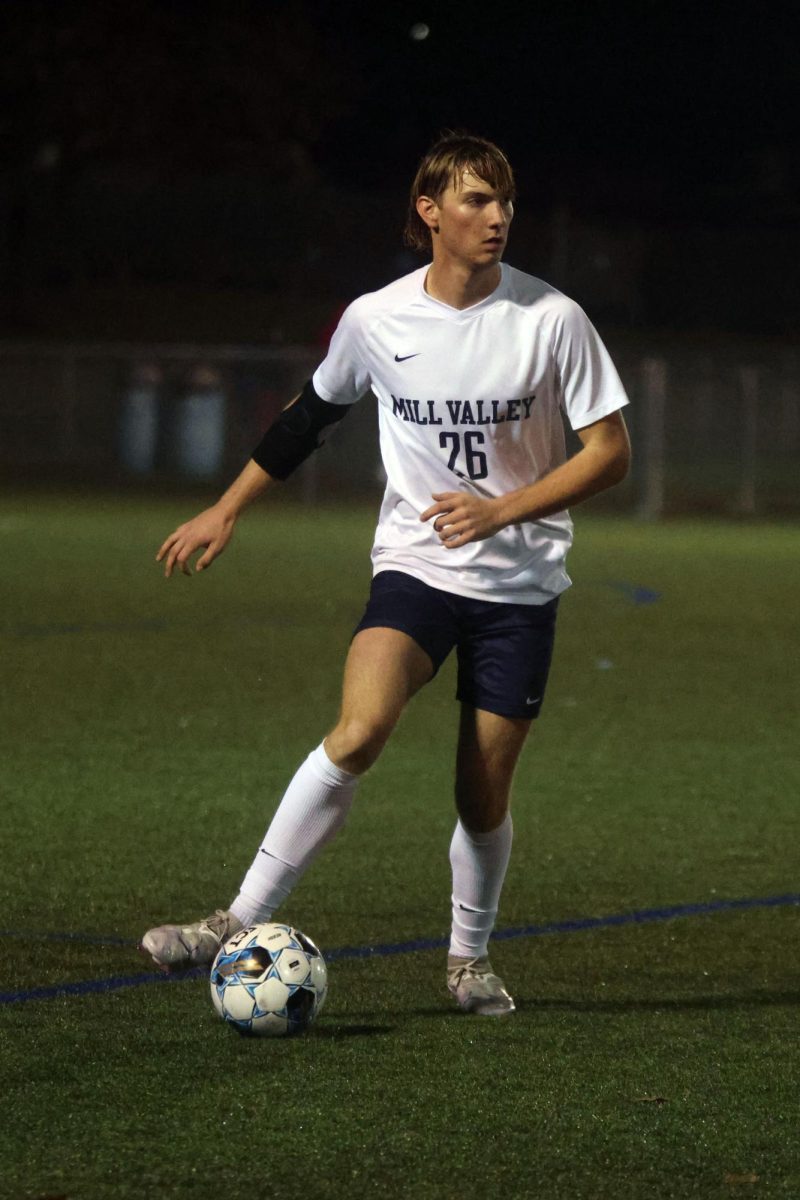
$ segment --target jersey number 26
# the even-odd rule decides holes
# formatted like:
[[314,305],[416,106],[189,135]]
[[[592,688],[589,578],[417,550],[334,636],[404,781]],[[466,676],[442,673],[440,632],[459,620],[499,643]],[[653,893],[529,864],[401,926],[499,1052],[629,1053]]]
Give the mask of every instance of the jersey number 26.
[[484,452],[475,447],[484,444],[485,438],[484,433],[480,431],[468,431],[463,436],[464,461],[466,466],[466,473],[458,468],[456,464],[461,450],[461,436],[455,432],[440,432],[439,437],[440,448],[447,449],[451,443],[451,449],[447,465],[458,477],[474,480],[486,479],[488,472],[487,460]]

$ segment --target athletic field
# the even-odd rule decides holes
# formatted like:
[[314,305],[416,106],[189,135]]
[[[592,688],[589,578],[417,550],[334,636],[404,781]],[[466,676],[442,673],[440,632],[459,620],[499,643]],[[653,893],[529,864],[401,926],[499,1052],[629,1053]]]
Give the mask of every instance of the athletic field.
[[2,908],[0,1196],[14,1200],[212,1197],[216,1200],[376,1197],[613,1200],[800,1196],[799,869],[796,636],[800,569],[797,525],[683,521],[653,526],[576,511],[577,536],[547,702],[516,777],[515,842],[492,959],[517,999],[518,1013],[500,1022],[461,1015],[444,989],[456,707],[450,665],[414,702],[378,765],[364,779],[347,830],[323,855],[279,915],[312,935],[330,958],[330,994],[316,1027],[297,1041],[242,1040],[215,1018],[203,977],[165,982],[136,951],[137,937],[155,922],[194,919],[230,902],[290,774],[336,718],[341,662],[368,588],[372,509],[299,508],[282,499],[247,513],[229,550],[205,576],[164,581],[153,555],[168,531],[197,510],[197,496],[163,501],[65,494],[6,499],[0,511],[2,562]]

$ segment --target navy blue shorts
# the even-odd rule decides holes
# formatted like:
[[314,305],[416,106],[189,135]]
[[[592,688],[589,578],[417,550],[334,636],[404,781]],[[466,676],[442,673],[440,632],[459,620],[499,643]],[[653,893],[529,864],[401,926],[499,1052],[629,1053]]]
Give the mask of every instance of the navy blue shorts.
[[352,636],[367,628],[382,627],[397,629],[411,636],[432,660],[434,675],[455,646],[458,660],[457,700],[506,717],[534,719],[539,715],[545,691],[553,650],[558,598],[539,606],[470,599],[437,589],[403,572],[388,570],[374,576],[366,609]]

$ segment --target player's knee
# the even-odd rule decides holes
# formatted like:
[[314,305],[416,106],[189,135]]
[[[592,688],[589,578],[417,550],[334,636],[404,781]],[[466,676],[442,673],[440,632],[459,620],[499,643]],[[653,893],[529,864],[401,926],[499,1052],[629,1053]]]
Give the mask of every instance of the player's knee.
[[361,774],[372,766],[379,756],[394,727],[394,722],[386,720],[355,718],[340,721],[326,741],[326,748],[333,761],[344,770],[357,774]]
[[475,806],[468,808],[458,807],[458,815],[463,826],[472,833],[477,834],[491,833],[502,825],[508,811],[508,803],[490,806]]
[[509,807],[509,788],[505,786],[487,786],[485,781],[478,782],[470,779],[459,779],[456,785],[455,794],[456,806],[460,819],[466,828],[475,833],[489,833],[503,823]]

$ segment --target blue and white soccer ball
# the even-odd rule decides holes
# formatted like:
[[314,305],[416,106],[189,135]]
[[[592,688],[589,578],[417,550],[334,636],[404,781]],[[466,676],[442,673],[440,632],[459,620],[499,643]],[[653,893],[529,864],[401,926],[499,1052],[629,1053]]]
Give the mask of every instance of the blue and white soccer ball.
[[265,923],[240,931],[222,945],[211,967],[210,984],[212,1001],[218,1014],[243,1034],[261,1036],[283,1036],[299,1034],[309,1027],[322,1007],[327,993],[327,969],[321,952],[308,937],[293,927],[283,924]]

